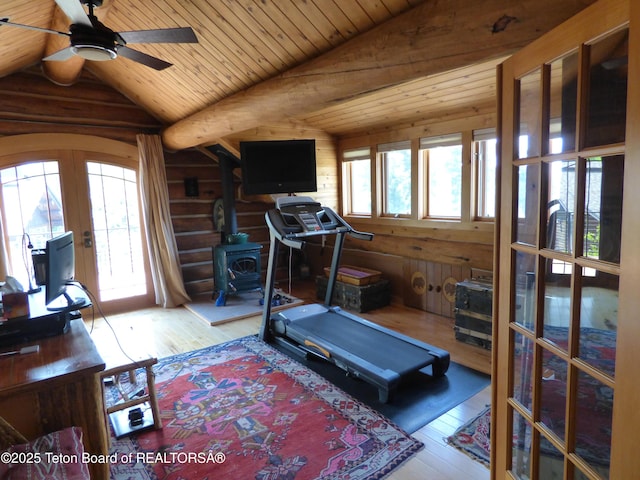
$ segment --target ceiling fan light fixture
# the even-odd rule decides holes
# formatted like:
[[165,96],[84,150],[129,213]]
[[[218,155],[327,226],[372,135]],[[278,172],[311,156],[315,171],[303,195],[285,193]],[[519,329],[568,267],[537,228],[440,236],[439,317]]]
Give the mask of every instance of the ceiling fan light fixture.
[[[69,19],[70,23],[68,32],[10,22],[8,17],[0,17],[0,26],[5,25],[68,37],[70,42],[69,46],[46,56],[42,61],[57,61],[64,62],[75,56],[91,61],[109,61],[121,56],[159,71],[171,66],[172,64],[161,59],[128,47],[126,43],[199,43],[192,27],[163,28],[147,30],[137,30],[118,33],[101,23],[93,13],[94,7],[101,6],[104,0],[55,0],[56,4]],[[87,14],[81,4],[87,5],[89,10]]]
[[106,61],[115,59],[117,57],[117,53],[115,49],[100,45],[93,44],[83,45],[76,44],[70,47],[73,53],[87,60],[94,61]]
[[106,61],[115,59],[117,57],[116,34],[95,19],[92,25],[88,26],[83,24],[72,24],[70,27],[71,38],[70,39],[70,48],[73,53],[87,60],[94,61]]

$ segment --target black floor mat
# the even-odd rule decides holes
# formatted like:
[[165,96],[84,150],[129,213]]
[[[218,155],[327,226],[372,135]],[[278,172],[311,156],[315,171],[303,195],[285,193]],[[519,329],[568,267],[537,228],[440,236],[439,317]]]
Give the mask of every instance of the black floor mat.
[[291,356],[322,376],[358,400],[372,407],[407,432],[412,433],[474,395],[490,384],[490,376],[452,362],[445,376],[441,377],[433,377],[430,373],[430,366],[406,379],[400,386],[387,404],[378,402],[378,392],[375,387],[361,380],[347,376],[343,370],[328,362],[318,359],[305,359],[297,356],[277,344],[273,344],[274,347],[286,354]]

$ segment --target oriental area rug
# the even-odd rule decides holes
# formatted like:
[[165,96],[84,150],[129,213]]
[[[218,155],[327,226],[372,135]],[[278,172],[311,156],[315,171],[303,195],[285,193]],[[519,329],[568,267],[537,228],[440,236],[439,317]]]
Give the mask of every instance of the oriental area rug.
[[[578,403],[576,410],[576,425],[575,452],[590,464],[598,466],[608,466],[610,454],[613,391],[590,376],[581,374],[577,389]],[[542,381],[542,388],[544,397],[541,401],[540,411],[541,421],[549,428],[557,432],[565,432],[565,412],[567,381],[567,368],[565,362],[545,351],[543,359],[546,370],[553,371],[553,376]],[[490,432],[491,410],[488,406],[473,419],[461,427],[451,436],[446,439],[448,443],[488,467],[490,459]],[[615,367],[615,332],[599,329],[581,328],[580,359],[607,372],[613,372]],[[565,349],[568,332],[566,328],[546,326],[545,336],[561,347]],[[549,442],[541,442],[540,448],[545,455],[552,456],[560,455]],[[514,441],[522,448],[531,440],[519,438],[514,433]]]
[[[351,397],[316,373],[264,343],[254,335],[200,350],[161,359],[155,367],[158,398],[163,425],[162,430],[149,430],[118,439],[112,438],[111,463],[111,478],[115,480],[194,479],[330,479],[371,480],[383,478],[422,448],[422,444],[380,414]],[[117,394],[110,389],[107,393],[107,403],[111,403]]]

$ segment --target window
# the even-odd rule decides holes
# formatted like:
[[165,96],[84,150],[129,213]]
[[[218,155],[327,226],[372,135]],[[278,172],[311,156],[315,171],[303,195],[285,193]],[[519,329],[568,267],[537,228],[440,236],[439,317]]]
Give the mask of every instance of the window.
[[561,119],[554,118],[550,119],[549,126],[549,154],[558,154],[564,152],[566,148],[565,142],[563,136],[561,129]]
[[102,301],[124,298],[134,295],[143,295],[147,293],[144,262],[141,239],[142,235],[141,231],[138,201],[136,172],[132,169],[96,162],[87,162],[92,221],[94,234],[100,297]]
[[[545,172],[547,179],[547,198],[546,213],[547,229],[545,241],[546,248],[568,254],[573,254],[575,211],[576,160],[557,160],[548,162]],[[573,264],[558,258],[547,259],[552,274],[570,275],[573,270]]]
[[496,176],[497,156],[497,143],[495,129],[491,129],[477,130],[473,132],[473,170],[475,190],[475,217],[481,219],[495,217]]
[[7,250],[11,274],[26,288],[35,286],[31,264],[30,255],[27,245],[31,244],[39,248],[43,248],[47,240],[65,231],[58,161],[44,161],[42,162],[30,162],[0,170],[0,181],[3,205],[12,207],[4,209],[4,224],[7,237],[9,241]]
[[527,158],[534,157],[540,154],[541,132],[537,125],[541,116],[541,103],[539,100],[541,97],[541,69],[539,68],[534,71],[526,75],[519,80],[520,96],[521,94],[518,116],[519,137],[517,158]]
[[343,153],[343,175],[345,183],[345,210],[348,215],[371,215],[371,156],[369,147],[363,148],[348,150]]
[[487,128],[384,143],[370,144],[363,138],[364,146],[354,148],[351,140],[349,148],[342,150],[342,212],[346,215],[374,220],[379,219],[384,223],[397,219],[403,219],[406,225],[420,227],[431,221],[445,223],[458,222],[466,228],[475,222],[483,222],[483,226],[476,225],[472,228],[490,229],[496,215],[496,201],[497,137],[495,128]]
[[411,150],[410,141],[398,142],[388,144],[378,145],[378,151],[380,158],[383,190],[382,195],[383,204],[382,209],[383,215],[398,217],[408,217],[411,213],[411,187],[412,181]]
[[420,149],[425,178],[424,183],[426,187],[426,216],[430,218],[460,218],[461,212],[462,166],[462,143],[460,134],[453,134],[444,136],[425,138],[420,139]]

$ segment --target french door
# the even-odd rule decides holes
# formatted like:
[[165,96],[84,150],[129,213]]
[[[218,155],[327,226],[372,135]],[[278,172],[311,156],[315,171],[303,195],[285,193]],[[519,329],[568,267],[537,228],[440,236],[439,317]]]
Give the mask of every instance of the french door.
[[640,227],[640,196],[637,181],[640,176],[640,152],[637,129],[640,122],[640,42],[640,3],[623,0],[601,0],[504,62],[499,69],[501,141],[501,196],[497,272],[496,350],[494,354],[494,421],[492,435],[492,477],[516,479],[610,479],[635,478],[640,467],[637,430],[640,426],[637,400],[640,394],[637,380],[640,300],[640,251],[636,245]]
[[152,289],[146,261],[146,252],[139,212],[136,165],[132,160],[104,153],[64,149],[44,152],[40,151],[2,157],[0,167],[0,178],[4,235],[10,262],[10,272],[26,286],[35,286],[30,263],[30,253],[25,244],[30,241],[34,249],[43,248],[47,239],[69,230],[73,231],[76,257],[76,276],[94,295],[105,313],[151,305],[153,301]]

